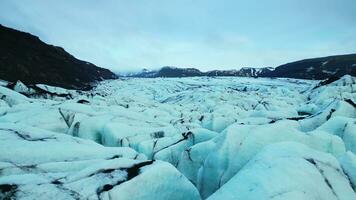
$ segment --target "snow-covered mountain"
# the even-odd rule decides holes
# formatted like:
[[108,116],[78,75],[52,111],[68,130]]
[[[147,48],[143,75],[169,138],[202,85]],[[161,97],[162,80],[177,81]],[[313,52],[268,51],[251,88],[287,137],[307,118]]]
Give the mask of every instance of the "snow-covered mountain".
[[101,80],[118,78],[114,73],[113,74],[110,70],[98,67],[91,63],[79,60],[74,57],[65,51],[63,48],[46,44],[37,37],[30,34],[5,27],[0,24],[0,79],[15,82],[19,80],[27,84],[46,84],[54,86],[58,86],[70,89],[84,89],[90,87],[93,82],[101,81]]
[[0,80],[0,199],[175,199],[233,199],[256,200],[265,199],[352,200],[356,198],[356,78],[349,75],[320,82],[311,80],[228,77],[157,78],[153,79],[133,78],[103,81],[90,91],[69,90],[40,84],[29,86],[21,82],[11,83]]

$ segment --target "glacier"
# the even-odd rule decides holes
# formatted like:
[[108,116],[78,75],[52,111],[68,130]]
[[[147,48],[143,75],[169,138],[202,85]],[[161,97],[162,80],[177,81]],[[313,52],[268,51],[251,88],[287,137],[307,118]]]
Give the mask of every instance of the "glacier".
[[356,200],[356,78],[346,75],[332,82],[283,78],[203,77],[171,78],[124,78],[99,82],[91,91],[69,90],[42,84],[26,85],[19,81],[15,83],[0,81],[0,199],[213,199],[325,199]]

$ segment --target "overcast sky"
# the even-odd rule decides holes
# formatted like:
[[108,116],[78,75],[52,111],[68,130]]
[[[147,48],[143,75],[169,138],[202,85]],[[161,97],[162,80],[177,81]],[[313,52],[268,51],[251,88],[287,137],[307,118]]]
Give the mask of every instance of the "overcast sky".
[[40,37],[45,42],[63,47],[77,58],[89,61],[97,65],[111,69],[116,72],[135,70],[145,68],[157,68],[163,66],[195,67],[204,71],[211,69],[236,69],[246,66],[262,67],[267,66],[275,66],[300,59],[338,54],[356,53],[356,0],[108,0],[102,1],[88,0],[0,0],[0,23],[7,26],[29,32]]

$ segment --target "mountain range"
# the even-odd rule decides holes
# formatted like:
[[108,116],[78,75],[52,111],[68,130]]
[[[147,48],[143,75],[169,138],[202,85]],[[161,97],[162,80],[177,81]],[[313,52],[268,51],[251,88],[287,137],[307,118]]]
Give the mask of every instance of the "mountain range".
[[182,68],[166,66],[158,70],[152,70],[152,71],[145,69],[140,72],[127,74],[123,75],[129,77],[142,77],[146,78],[165,77],[183,77],[206,76],[212,77],[217,76],[228,76],[251,77],[272,77],[291,78],[304,79],[323,80],[332,77],[341,77],[347,74],[354,76],[356,76],[356,54],[349,54],[347,55],[340,55],[308,59],[302,60],[281,65],[275,68],[269,67],[260,68],[248,67],[241,68],[240,70],[215,70],[203,72],[195,68]]
[[239,70],[215,70],[204,72],[200,71],[199,69],[193,68],[183,68],[168,66],[164,66],[166,67],[163,67],[158,70],[150,70],[144,69],[140,72],[134,73],[122,74],[122,76],[131,77],[151,78],[162,77],[183,77],[206,76],[212,77],[217,76],[229,76],[250,77],[259,77],[260,75],[274,70],[275,69],[270,67],[260,68],[252,68],[246,67]]

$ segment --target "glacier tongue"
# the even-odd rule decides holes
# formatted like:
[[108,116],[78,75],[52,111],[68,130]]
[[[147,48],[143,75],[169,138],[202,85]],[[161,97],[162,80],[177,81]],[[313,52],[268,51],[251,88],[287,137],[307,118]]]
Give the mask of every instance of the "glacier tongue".
[[132,78],[104,81],[89,91],[77,91],[43,85],[27,86],[20,82],[11,86],[4,83],[0,88],[0,198],[37,199],[205,199],[355,199],[356,109],[356,78],[345,76],[331,83],[305,80],[225,77],[157,78],[148,79]]

